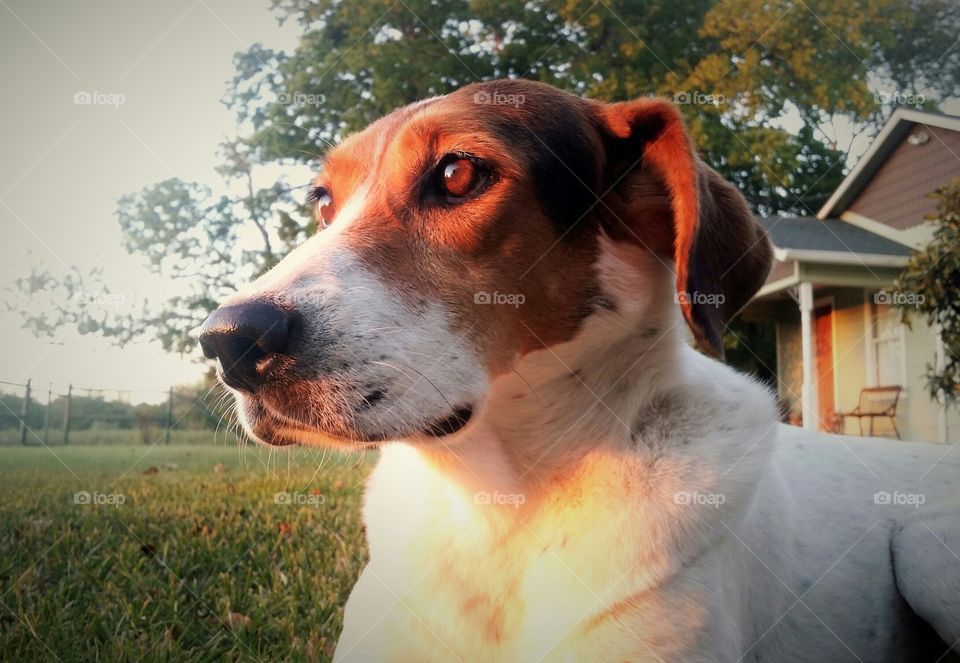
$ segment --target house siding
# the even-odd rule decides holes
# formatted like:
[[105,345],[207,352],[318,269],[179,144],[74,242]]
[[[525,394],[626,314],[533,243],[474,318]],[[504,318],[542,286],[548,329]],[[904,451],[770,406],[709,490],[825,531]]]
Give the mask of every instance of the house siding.
[[769,274],[766,280],[766,283],[772,283],[794,275],[796,268],[796,262],[791,260],[785,261],[774,260]]
[[[817,292],[817,298],[833,296],[834,300],[835,403],[837,411],[850,411],[857,406],[861,389],[874,385],[868,356],[872,351],[872,331],[869,327],[871,290],[866,295],[859,289],[825,289]],[[919,320],[913,320],[912,329],[904,327],[905,378],[904,389],[898,409],[897,425],[904,440],[940,441],[938,405],[931,400],[926,389],[926,365],[934,362],[936,339],[931,329]],[[798,320],[777,322],[778,392],[782,403],[791,413],[798,414],[801,408],[802,372],[800,325]],[[960,442],[960,408],[954,407],[948,411],[948,442]],[[886,420],[877,419],[874,424],[874,435],[894,437],[893,429]],[[858,420],[848,417],[841,432],[850,435],[860,435]],[[864,419],[864,432],[869,426]]]
[[[904,334],[907,350],[906,357],[907,391],[901,410],[903,414],[898,423],[902,420],[911,435],[903,435],[912,439],[939,440],[939,418],[938,406],[932,402],[926,387],[927,365],[935,363],[936,349],[936,338],[932,330],[921,321],[913,320],[912,329],[905,327]],[[956,406],[948,410],[948,441],[955,442],[960,438],[960,413]]]
[[802,345],[799,318],[795,321],[782,321],[777,323],[778,395],[781,407],[788,421],[792,421],[801,414],[801,396],[803,383],[802,360]]
[[[837,396],[835,401],[837,411],[851,411],[857,406],[861,389],[866,385],[867,368],[866,363],[867,344],[869,337],[864,315],[864,305],[863,292],[859,290],[844,290],[834,293],[834,342],[836,362],[834,370]],[[856,419],[847,418],[844,433],[856,435],[860,433]]]
[[[878,170],[869,183],[848,207],[850,211],[901,230],[913,227],[922,223],[926,215],[935,211],[935,202],[925,195],[960,175],[960,132],[918,124],[909,131]],[[930,140],[922,145],[910,145],[909,137],[922,130],[930,134]]]

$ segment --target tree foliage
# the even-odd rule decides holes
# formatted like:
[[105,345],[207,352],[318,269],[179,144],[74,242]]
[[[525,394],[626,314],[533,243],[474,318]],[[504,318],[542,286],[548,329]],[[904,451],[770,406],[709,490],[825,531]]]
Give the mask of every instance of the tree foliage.
[[895,286],[899,294],[893,300],[900,308],[907,323],[915,314],[933,329],[939,331],[945,350],[942,361],[935,360],[927,366],[927,387],[932,398],[937,399],[941,394],[947,403],[956,403],[960,394],[960,177],[952,183],[942,187],[931,195],[937,200],[937,212],[929,218],[936,226],[932,241],[922,250],[914,252],[911,256],[908,265],[898,278]]
[[[235,57],[236,72],[224,101],[236,114],[241,135],[223,146],[220,173],[233,196],[215,196],[204,186],[170,179],[123,198],[117,212],[129,249],[144,256],[154,270],[187,285],[186,292],[121,320],[92,320],[88,311],[62,306],[51,319],[26,321],[39,332],[67,323],[125,341],[143,334],[157,335],[168,349],[184,351],[193,347],[190,332],[225,293],[269,267],[312,229],[308,216],[284,180],[258,190],[254,185],[258,169],[316,163],[329,146],[397,107],[483,79],[518,76],[544,81],[583,95],[614,101],[655,93],[676,99],[706,160],[741,189],[757,213],[813,214],[840,180],[848,146],[838,145],[834,122],[844,119],[873,132],[893,107],[872,91],[880,84],[903,95],[926,93],[928,106],[957,93],[960,55],[949,50],[960,26],[960,8],[954,0],[686,0],[639,0],[628,2],[570,0],[273,0],[273,9],[280,21],[295,21],[303,33],[296,48],[286,53],[255,44]],[[28,291],[70,289],[68,280],[36,273],[24,281]]]

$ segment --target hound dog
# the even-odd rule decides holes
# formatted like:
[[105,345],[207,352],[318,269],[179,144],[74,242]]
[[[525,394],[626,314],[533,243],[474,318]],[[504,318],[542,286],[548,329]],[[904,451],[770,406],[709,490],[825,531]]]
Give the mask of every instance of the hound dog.
[[771,263],[771,246],[739,194],[696,156],[676,108],[653,97],[613,104],[585,100],[542,84],[515,80],[477,84],[397,110],[330,150],[312,187],[319,232],[210,316],[201,333],[206,356],[217,357],[249,436],[266,444],[380,448],[362,508],[371,558],[348,599],[335,661],[937,661],[960,639],[960,457],[943,446],[829,437],[779,425],[774,397],[766,387],[718,362],[724,325],[762,285]]

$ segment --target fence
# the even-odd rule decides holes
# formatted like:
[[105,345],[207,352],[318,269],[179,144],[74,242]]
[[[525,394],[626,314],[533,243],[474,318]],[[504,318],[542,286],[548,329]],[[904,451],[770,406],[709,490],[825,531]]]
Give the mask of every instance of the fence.
[[56,389],[49,383],[45,392],[38,393],[31,379],[23,383],[0,380],[0,444],[68,444],[75,438],[88,441],[130,440],[131,436],[138,435],[144,443],[170,443],[175,433],[182,437],[187,433],[215,432],[232,419],[229,410],[215,389],[171,388],[167,390],[109,389],[67,385],[65,389]]

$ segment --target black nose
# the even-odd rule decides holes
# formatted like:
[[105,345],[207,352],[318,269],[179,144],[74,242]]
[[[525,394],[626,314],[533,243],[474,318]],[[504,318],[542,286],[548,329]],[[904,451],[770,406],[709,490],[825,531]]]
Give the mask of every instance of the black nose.
[[219,359],[224,381],[233,388],[254,391],[263,384],[262,359],[271,354],[281,352],[286,348],[292,317],[271,303],[260,301],[255,301],[238,305],[220,308],[213,312],[202,325],[199,339],[201,347],[206,357]]

